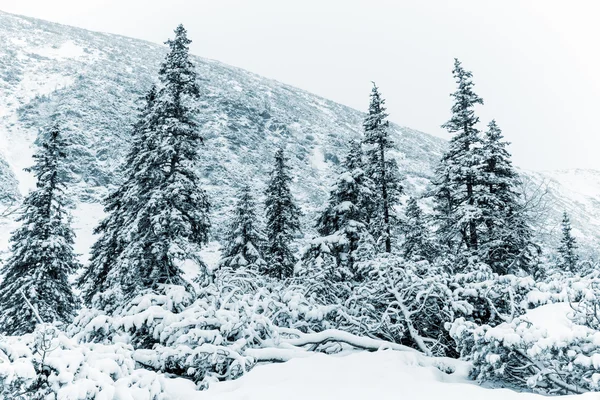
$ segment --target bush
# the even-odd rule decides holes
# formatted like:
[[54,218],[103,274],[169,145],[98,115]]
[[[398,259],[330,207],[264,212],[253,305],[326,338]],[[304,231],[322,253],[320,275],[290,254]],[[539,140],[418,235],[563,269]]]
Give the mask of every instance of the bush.
[[148,292],[138,297],[119,315],[108,316],[97,311],[88,310],[80,314],[72,331],[81,341],[106,343],[123,342],[132,344],[135,349],[132,355],[136,362],[149,369],[171,373],[192,379],[202,387],[215,380],[235,379],[252,368],[256,363],[256,358],[245,354],[248,348],[276,347],[281,337],[298,333],[320,331],[331,327],[327,318],[336,311],[337,306],[316,305],[305,298],[301,293],[277,287],[274,282],[251,271],[240,268],[235,271],[224,269],[217,272],[214,283],[200,289],[196,299],[181,286],[162,286],[160,292]]
[[345,318],[339,328],[355,334],[378,338],[397,343],[402,343],[417,349],[428,355],[454,355],[454,346],[444,325],[453,321],[457,315],[469,315],[473,308],[466,302],[457,298],[448,286],[449,278],[439,267],[426,261],[408,261],[391,256],[379,260],[369,276],[355,288],[352,295],[338,312]]
[[[458,319],[452,324],[451,335],[457,343],[461,356],[473,362],[472,377],[480,382],[492,382],[506,386],[532,390],[547,394],[559,394],[580,393],[600,390],[600,333],[585,326],[570,323],[567,317],[570,313],[571,309],[568,303],[558,303],[542,307],[512,321],[494,327],[487,325],[480,326],[463,318]],[[538,325],[540,320],[550,320],[549,315],[555,324],[562,320],[565,329],[550,330]],[[531,318],[535,311],[537,318]]]
[[133,348],[127,344],[117,343],[108,345],[96,343],[79,344],[50,325],[39,325],[34,333],[16,337],[0,337],[0,398],[20,400],[38,399],[79,400],[96,399],[133,398],[134,395],[156,400],[163,399],[164,378],[149,371],[135,369],[136,364],[133,358]]

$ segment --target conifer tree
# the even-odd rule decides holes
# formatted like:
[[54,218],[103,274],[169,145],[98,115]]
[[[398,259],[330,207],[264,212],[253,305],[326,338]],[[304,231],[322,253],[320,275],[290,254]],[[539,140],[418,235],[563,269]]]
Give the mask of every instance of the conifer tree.
[[246,185],[239,191],[238,200],[226,241],[226,247],[221,260],[220,266],[235,269],[242,267],[252,268],[258,270],[264,270],[267,265],[264,259],[263,254],[265,239],[263,232],[258,228],[257,221],[256,206],[251,194],[250,186]]
[[391,253],[391,229],[395,218],[394,207],[399,203],[399,196],[403,191],[396,161],[389,156],[389,151],[395,147],[389,135],[389,125],[385,105],[385,101],[380,94],[377,87],[374,83],[370,98],[369,112],[363,124],[365,134],[364,142],[367,146],[366,154],[368,162],[366,169],[367,175],[373,180],[376,194],[370,211],[371,215],[369,221],[372,234],[379,242],[383,242],[387,253]]
[[484,262],[488,263],[495,272],[502,274],[515,272],[519,270],[529,270],[539,249],[533,242],[531,229],[529,223],[527,213],[523,206],[517,189],[520,184],[519,176],[512,166],[509,154],[506,148],[509,143],[505,142],[501,131],[493,119],[489,124],[482,143],[481,152],[482,162],[478,185],[483,185],[479,199],[485,230],[480,235],[480,253]]
[[[156,288],[165,283],[187,285],[180,268],[184,262],[195,262],[200,270],[200,283],[207,276],[206,268],[199,256],[200,247],[208,241],[209,222],[209,202],[196,171],[196,164],[202,139],[199,132],[196,103],[199,99],[200,93],[195,70],[189,56],[189,39],[183,26],[176,27],[174,40],[168,40],[169,51],[159,70],[159,86],[148,97],[146,105],[134,130],[133,143],[124,167],[125,184],[107,201],[108,217],[105,221],[104,231],[94,249],[92,268],[97,267],[83,283],[86,300],[90,300],[98,290],[103,290],[97,306],[111,312],[142,291]],[[100,276],[98,289],[85,290],[94,285],[94,276]],[[107,257],[109,251],[116,248],[116,255]],[[112,236],[117,225],[122,227]]]
[[[36,187],[24,200],[19,218],[22,226],[13,232],[11,237],[12,253],[6,264],[2,268],[3,279],[0,285],[0,331],[5,334],[18,335],[32,332],[38,322],[36,312],[44,323],[62,322],[67,323],[72,319],[78,307],[78,299],[73,293],[68,277],[80,267],[73,249],[74,233],[70,225],[70,217],[67,206],[64,163],[67,155],[67,143],[62,137],[58,125],[54,125],[47,133],[47,137],[43,139],[41,147],[34,156],[34,166],[26,170],[33,173],[37,180]],[[35,309],[35,313],[28,305],[23,296]]]
[[271,276],[281,279],[292,277],[296,259],[290,246],[293,240],[295,233],[300,231],[300,224],[299,220],[301,213],[294,200],[290,188],[292,178],[289,173],[289,169],[283,148],[279,148],[275,155],[275,163],[266,191],[266,214],[267,224],[266,228],[267,240],[267,250],[268,264],[265,273]]
[[404,257],[409,260],[414,260],[418,261],[423,260],[433,261],[435,259],[437,252],[436,246],[430,236],[429,228],[426,223],[423,213],[418,204],[417,200],[412,196],[407,203],[405,213],[405,218],[402,224],[401,229],[404,235],[404,241],[401,247],[402,252]]
[[566,211],[563,214],[562,225],[561,223],[562,231],[562,236],[560,245],[558,249],[559,257],[559,267],[569,272],[577,272],[577,265],[579,258],[577,251],[578,246],[575,238],[573,237],[570,219]]
[[[140,110],[138,120],[132,129],[131,146],[121,169],[124,176],[123,183],[105,198],[104,210],[107,216],[101,221],[94,231],[98,238],[91,248],[90,260],[83,273],[78,280],[78,284],[81,289],[83,299],[86,305],[105,308],[107,302],[111,302],[118,297],[111,288],[119,290],[119,282],[109,282],[109,272],[114,269],[120,256],[122,256],[126,243],[126,239],[122,233],[135,221],[135,215],[130,215],[138,209],[132,203],[136,197],[127,197],[128,191],[136,189],[139,154],[146,154],[148,142],[146,135],[151,126],[148,118],[156,98],[156,87],[152,86],[145,98],[144,106]],[[93,302],[94,295],[103,293],[105,298],[99,298],[97,302]],[[122,277],[124,272],[117,273],[113,270],[112,277]]]
[[476,125],[480,119],[475,115],[474,108],[477,104],[483,104],[483,100],[473,91],[472,73],[464,69],[459,61],[455,59],[453,74],[458,86],[457,90],[451,95],[454,99],[451,119],[442,126],[454,135],[450,141],[448,150],[444,155],[437,169],[434,181],[434,194],[436,217],[438,224],[438,231],[441,241],[460,250],[465,248],[469,254],[477,250],[479,243],[479,233],[483,219],[482,211],[479,207],[479,197],[480,193],[478,183],[480,168],[482,161],[480,152],[481,140]]
[[132,202],[136,217],[122,261],[129,269],[129,276],[125,279],[126,292],[130,294],[165,283],[176,284],[185,284],[180,267],[185,261],[194,261],[205,274],[205,266],[198,254],[201,246],[208,242],[208,232],[210,227],[208,198],[200,183],[200,178],[196,171],[196,164],[202,139],[198,128],[196,103],[200,95],[196,72],[189,56],[189,41],[185,28],[180,24],[175,31],[175,38],[166,42],[170,50],[159,71],[160,86],[148,117],[150,122],[145,134],[146,150],[139,153],[134,163],[136,180],[136,187],[127,195],[135,197]]
[[359,259],[358,251],[361,241],[366,241],[363,245],[372,242],[368,229],[368,205],[372,203],[373,191],[373,183],[365,173],[361,142],[351,141],[349,152],[343,164],[338,178],[330,193],[328,203],[325,209],[318,218],[316,228],[321,237],[314,240],[304,257],[306,261],[311,261],[317,257],[321,257],[323,264],[327,264],[328,256],[332,261],[328,267],[338,279],[343,279],[357,276],[356,264]]

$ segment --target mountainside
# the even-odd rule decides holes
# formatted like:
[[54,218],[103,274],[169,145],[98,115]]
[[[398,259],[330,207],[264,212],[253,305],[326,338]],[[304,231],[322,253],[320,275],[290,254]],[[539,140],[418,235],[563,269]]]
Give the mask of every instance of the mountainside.
[[[38,131],[49,125],[57,114],[72,144],[70,164],[71,191],[81,203],[98,203],[111,185],[118,183],[118,167],[128,147],[129,133],[141,98],[153,82],[166,50],[163,46],[119,36],[94,32],[0,12],[0,174],[3,192],[16,196],[32,186],[31,177],[22,170],[31,164],[31,155]],[[309,228],[315,211],[323,204],[335,165],[344,157],[348,140],[362,134],[363,113],[290,86],[214,61],[195,57],[202,93],[201,119],[205,144],[199,166],[213,204],[214,233],[221,234],[227,215],[226,208],[232,205],[234,192],[240,183],[250,182],[261,197],[275,148],[285,144],[297,180],[293,188],[305,212],[304,224]],[[600,171],[576,171],[561,173],[526,173],[535,184],[549,182],[547,200],[549,205],[542,218],[549,226],[557,226],[563,208],[572,213],[577,233],[593,244],[600,238],[600,203],[596,195],[600,190]],[[407,192],[412,195],[423,191],[437,161],[445,149],[445,140],[393,124],[391,130],[398,149],[394,154],[406,179]],[[587,181],[592,176],[597,186],[581,186],[576,182]],[[365,110],[369,94],[365,93]],[[385,96],[393,96],[382,88]]]

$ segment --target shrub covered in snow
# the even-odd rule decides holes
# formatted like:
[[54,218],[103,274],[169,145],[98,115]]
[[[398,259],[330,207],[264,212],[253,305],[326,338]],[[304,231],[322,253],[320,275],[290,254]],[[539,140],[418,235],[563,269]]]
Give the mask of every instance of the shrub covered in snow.
[[530,276],[520,277],[513,275],[500,275],[493,273],[484,263],[469,272],[454,275],[449,285],[457,298],[466,302],[473,308],[467,319],[480,324],[496,325],[503,322],[509,321],[525,312],[527,305],[525,301],[529,292],[535,288],[535,282]]
[[40,325],[34,333],[16,337],[0,337],[0,398],[25,400],[33,399],[82,400],[95,399],[100,400],[144,398],[158,400],[167,399],[164,390],[166,378],[153,372],[136,368],[136,363],[132,357],[134,349],[129,345],[122,343],[108,344],[94,343],[80,344],[49,325]]
[[543,280],[536,282],[534,287],[528,292],[525,300],[527,308],[533,308],[550,303],[561,302],[579,302],[585,299],[591,301],[597,297],[598,290],[596,289],[600,281],[600,271],[597,267],[593,267],[588,274],[572,274],[561,272],[555,272],[550,274]]
[[600,332],[571,322],[572,310],[568,303],[557,303],[543,306],[529,312],[523,316],[494,327],[487,325],[479,326],[462,318],[457,319],[452,326],[451,334],[457,343],[462,356],[473,363],[472,377],[481,382],[494,382],[515,387],[530,389],[547,394],[557,394],[578,393],[600,390]]
[[402,343],[418,349],[428,355],[447,355],[453,353],[453,345],[445,328],[445,323],[450,323],[459,315],[471,314],[471,307],[467,302],[457,299],[449,286],[449,276],[436,266],[426,261],[406,261],[401,258],[391,256],[379,260],[368,277],[355,288],[343,307],[338,311],[344,319],[341,328],[359,335],[371,336],[398,343]]
[[135,349],[132,355],[135,361],[147,368],[190,378],[203,385],[211,381],[236,378],[250,369],[258,361],[244,351],[250,348],[274,347],[278,345],[280,337],[297,333],[320,331],[332,327],[327,318],[339,307],[318,305],[308,300],[299,292],[292,290],[275,290],[277,283],[250,270],[240,268],[236,270],[224,269],[218,271],[212,284],[200,289],[197,296],[193,296],[181,286],[162,285],[160,292],[149,292],[136,298],[121,314],[109,316],[92,310],[83,311],[75,323],[72,333],[81,340],[89,342],[113,343],[124,342],[132,344]]

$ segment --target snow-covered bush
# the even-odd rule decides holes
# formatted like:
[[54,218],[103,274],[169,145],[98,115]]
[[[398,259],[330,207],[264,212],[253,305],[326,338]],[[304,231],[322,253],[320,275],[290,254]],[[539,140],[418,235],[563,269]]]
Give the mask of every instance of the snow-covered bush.
[[525,312],[527,308],[526,297],[535,287],[535,281],[529,276],[521,277],[513,275],[499,275],[492,272],[485,264],[481,264],[470,272],[454,275],[449,285],[453,290],[455,298],[465,301],[473,307],[468,319],[479,324],[496,325],[500,323],[509,321]]
[[572,310],[568,303],[556,303],[537,308],[518,318],[494,327],[487,325],[480,326],[463,318],[457,319],[451,327],[451,335],[457,343],[462,357],[473,362],[472,377],[480,382],[492,382],[536,391],[549,394],[579,393],[600,390],[600,332],[581,325],[574,324],[569,319]]
[[163,394],[166,378],[153,372],[137,369],[133,354],[133,347],[123,343],[110,344],[90,343],[81,344],[49,325],[40,325],[34,333],[21,336],[5,336],[0,338],[0,398],[18,400],[41,399],[74,400],[101,400],[142,398],[156,400],[166,400],[167,396]]
[[555,272],[546,276],[544,280],[537,281],[534,287],[528,292],[525,299],[527,308],[533,308],[550,303],[563,302],[569,302],[573,303],[582,301],[582,299],[592,299],[597,296],[593,293],[600,282],[600,271],[595,270],[586,275],[573,274],[562,272]]
[[180,286],[163,285],[160,292],[149,292],[137,297],[120,315],[109,316],[94,310],[82,312],[75,323],[72,332],[78,339],[90,342],[114,343],[123,342],[132,344],[135,349],[132,356],[136,362],[149,369],[171,373],[193,379],[202,386],[214,380],[233,379],[248,371],[256,362],[255,358],[246,354],[248,348],[277,347],[280,337],[325,330],[334,326],[327,319],[336,313],[337,305],[317,305],[292,288],[286,289],[275,281],[243,268],[237,270],[223,269],[216,272],[214,283],[199,289],[194,301],[191,294]]
[[457,299],[448,285],[450,279],[438,267],[426,261],[414,262],[391,256],[378,260],[377,266],[366,280],[354,289],[353,294],[339,311],[344,320],[340,328],[358,335],[375,337],[397,343],[402,343],[418,349],[428,355],[449,355],[455,351],[444,324],[453,322],[456,316],[470,314],[471,308],[467,302]]
[[600,273],[595,272],[581,279],[573,279],[569,284],[569,300],[573,310],[571,318],[575,323],[586,326],[600,332]]

